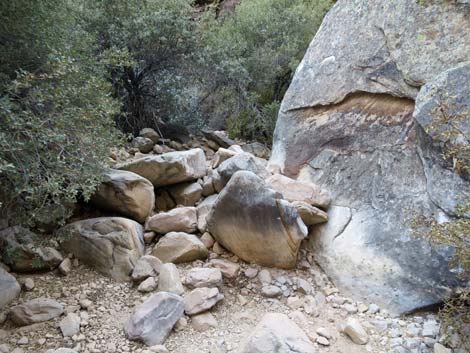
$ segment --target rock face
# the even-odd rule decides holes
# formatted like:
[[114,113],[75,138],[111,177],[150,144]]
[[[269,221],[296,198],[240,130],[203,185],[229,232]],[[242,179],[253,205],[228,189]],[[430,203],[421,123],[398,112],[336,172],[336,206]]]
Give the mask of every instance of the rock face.
[[66,239],[61,245],[63,249],[71,253],[82,262],[94,268],[103,274],[121,281],[128,280],[135,265],[144,252],[143,227],[136,222],[128,219],[117,217],[103,217],[74,222],[64,227],[59,230],[59,236]]
[[36,245],[40,239],[37,235],[27,229],[20,226],[13,226],[0,231],[0,253],[5,264],[9,265],[12,270],[18,272],[31,272],[45,270],[50,270],[56,267],[62,262],[63,258],[61,254],[54,248]]
[[[401,313],[438,302],[457,281],[448,267],[448,253],[446,249],[433,250],[428,244],[412,235],[411,222],[417,214],[434,215],[442,221],[454,214],[457,194],[470,190],[470,184],[439,161],[439,155],[431,138],[421,128],[429,114],[418,97],[418,109],[413,120],[414,102],[422,85],[430,82],[441,73],[470,59],[470,23],[468,19],[468,7],[449,2],[422,5],[412,0],[385,1],[341,0],[329,11],[298,69],[282,104],[275,132],[273,151],[268,168],[302,181],[309,181],[332,194],[332,207],[328,210],[329,222],[312,232],[310,239],[316,255],[316,260],[344,293],[378,303],[396,313]],[[438,85],[452,92],[452,80],[468,87],[468,80],[458,81],[458,77],[450,72]],[[434,95],[425,85],[418,96]]]
[[302,222],[294,206],[282,199],[281,195],[268,187],[266,183],[258,176],[248,171],[240,171],[235,173],[225,188],[219,196],[208,218],[208,227],[209,231],[221,245],[247,262],[255,262],[261,265],[285,268],[291,268],[296,264],[298,250],[301,242],[307,233],[307,228]]
[[152,251],[152,255],[158,258],[165,263],[171,262],[172,263],[177,263],[188,262],[200,259],[203,260],[208,257],[208,250],[200,240],[194,235],[181,232],[170,232],[160,239]]
[[36,323],[50,320],[61,315],[64,310],[63,305],[59,303],[54,300],[45,298],[36,298],[38,299],[33,299],[23,304],[13,307],[10,312],[10,317],[12,321],[16,324],[20,326],[30,325]]
[[255,328],[240,353],[288,353],[292,352],[301,353],[316,353],[315,348],[304,332],[284,314],[272,313],[265,315],[260,322]]
[[195,180],[205,176],[207,169],[205,156],[202,149],[197,148],[192,150],[177,152],[171,152],[160,155],[156,155],[148,156],[118,165],[115,168],[133,172],[149,180],[155,187],[160,186],[171,185],[187,181]]
[[165,340],[178,320],[183,316],[184,308],[184,302],[182,298],[176,294],[164,292],[161,292],[153,295],[143,303],[137,307],[132,315],[125,325],[124,329],[127,337],[132,340],[138,340],[144,342],[146,345],[151,346],[162,344]]
[[131,172],[111,169],[105,172],[103,176],[103,181],[98,188],[96,192],[91,198],[91,202],[103,208],[120,213],[142,223],[149,217],[154,207],[155,201],[154,189],[152,184],[146,179],[136,174]]
[[10,274],[1,267],[0,268],[0,310],[11,302],[19,296],[21,288],[15,277]]

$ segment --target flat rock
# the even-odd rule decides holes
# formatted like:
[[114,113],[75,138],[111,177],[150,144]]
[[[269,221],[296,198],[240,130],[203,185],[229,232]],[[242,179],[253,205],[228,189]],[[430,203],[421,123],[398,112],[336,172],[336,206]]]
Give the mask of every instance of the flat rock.
[[292,321],[284,314],[274,313],[270,313],[265,315],[254,329],[241,350],[240,353],[289,353],[293,352],[300,353],[315,353],[316,351],[312,343],[304,332]]
[[184,289],[180,279],[179,272],[176,266],[172,263],[165,263],[160,266],[160,271],[158,285],[158,292],[170,292],[175,294],[180,295],[184,293]]
[[198,288],[185,295],[184,299],[185,305],[185,313],[188,315],[195,315],[206,311],[210,309],[216,305],[220,301],[224,298],[217,288]]
[[131,277],[134,282],[140,282],[150,277],[156,277],[159,273],[160,266],[162,265],[162,261],[156,257],[151,255],[143,255],[137,262],[132,272]]
[[202,149],[198,148],[186,151],[170,152],[159,155],[153,155],[144,157],[117,165],[116,169],[131,171],[149,180],[155,187],[176,184],[183,182],[194,180],[205,176],[207,169],[205,156]]
[[282,195],[269,188],[267,184],[258,176],[248,171],[240,171],[235,174],[219,196],[208,218],[208,230],[222,246],[247,262],[268,266],[284,268],[291,268],[295,266],[301,241],[305,238],[307,231],[295,208],[289,203],[282,199]]
[[222,273],[219,269],[215,268],[194,268],[187,272],[186,277],[185,285],[190,288],[213,287],[222,285],[223,281],[222,277]]
[[98,187],[95,193],[91,198],[91,202],[101,208],[119,213],[129,217],[139,222],[144,222],[150,216],[155,204],[155,198],[153,185],[146,179],[134,173],[128,171],[109,169],[103,173],[103,179],[101,183]]
[[7,305],[18,297],[21,291],[21,287],[17,281],[16,278],[6,271],[0,266],[0,309],[2,309],[7,306]]
[[60,229],[59,234],[61,238],[66,240],[61,243],[61,247],[66,251],[71,253],[82,262],[94,268],[101,273],[120,281],[125,281],[130,279],[133,268],[144,252],[143,227],[133,220],[117,217],[103,217],[74,222]]
[[163,212],[156,214],[148,219],[145,228],[148,230],[154,231],[158,233],[165,234],[171,232],[181,232],[192,233],[197,230],[197,212],[195,207],[178,207],[167,212]]
[[168,263],[168,262],[177,263],[189,262],[200,259],[203,260],[207,258],[208,254],[208,250],[200,240],[194,235],[181,232],[170,232],[160,239],[152,251],[152,255],[158,258],[163,262]]
[[131,340],[143,341],[146,345],[151,346],[162,344],[167,338],[176,322],[183,316],[184,310],[184,302],[182,298],[176,294],[165,292],[161,292],[153,295],[143,303],[137,306],[130,318],[125,324],[124,329],[126,336]]
[[50,320],[61,315],[64,311],[63,305],[54,300],[45,298],[36,298],[14,307],[10,311],[10,318],[16,325],[23,326],[29,325],[41,322]]

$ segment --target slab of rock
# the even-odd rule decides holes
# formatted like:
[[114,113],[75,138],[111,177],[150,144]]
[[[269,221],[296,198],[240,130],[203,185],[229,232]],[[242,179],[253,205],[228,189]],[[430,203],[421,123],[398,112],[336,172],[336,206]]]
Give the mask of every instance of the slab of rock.
[[2,309],[8,305],[11,302],[18,297],[21,291],[21,287],[17,281],[16,278],[6,271],[0,266],[0,309]]
[[204,136],[208,139],[215,142],[221,147],[225,148],[229,148],[231,146],[236,144],[237,143],[233,140],[227,137],[226,133],[223,131],[203,131]]
[[301,201],[295,201],[291,203],[296,208],[299,215],[304,223],[308,226],[324,223],[328,221],[328,217],[327,213],[305,202]]
[[119,281],[129,280],[132,271],[135,265],[144,252],[143,227],[135,221],[129,219],[117,217],[103,217],[74,222],[60,229],[58,233],[61,238],[66,240],[61,243],[61,247],[66,251],[72,254],[82,262],[94,268],[101,273],[111,277]]
[[104,209],[120,213],[142,223],[150,216],[153,210],[155,202],[155,198],[153,185],[146,179],[134,173],[128,171],[109,169],[103,173],[103,181],[98,187],[95,193],[91,198],[92,203]]
[[349,337],[350,337],[353,342],[360,345],[364,345],[368,342],[369,338],[367,333],[358,320],[351,318],[349,318],[346,322],[343,332]]
[[63,336],[66,337],[71,337],[79,333],[80,331],[80,318],[77,314],[73,313],[69,313],[60,321],[59,326]]
[[218,325],[217,321],[211,313],[207,312],[197,315],[196,315],[191,318],[191,322],[194,329],[201,332],[209,330],[210,328],[214,328]]
[[169,191],[173,199],[177,205],[188,206],[192,206],[196,204],[200,200],[202,196],[202,192],[203,188],[197,181],[192,183],[185,183],[176,185],[169,188]]
[[330,205],[331,199],[327,192],[323,191],[317,186],[311,183],[295,180],[280,174],[275,174],[266,179],[266,181],[271,188],[283,195],[283,198],[291,202],[298,201],[302,201],[310,205],[326,208]]
[[116,165],[116,169],[131,171],[149,180],[155,187],[176,184],[201,178],[206,175],[207,169],[205,156],[202,149],[199,148],[186,151],[170,152],[164,154],[148,156],[142,158]]
[[159,213],[149,218],[145,226],[146,230],[151,230],[163,234],[170,232],[181,232],[192,233],[197,230],[197,212],[195,207],[180,207],[166,212]]
[[248,338],[240,352],[243,353],[288,353],[292,352],[301,353],[315,353],[316,349],[305,333],[292,321],[285,314],[273,313],[269,313],[264,316]]
[[218,167],[221,163],[230,158],[236,155],[237,153],[231,150],[223,148],[219,148],[215,154],[214,155],[211,162],[211,167],[214,169]]
[[185,285],[190,288],[213,287],[222,285],[223,281],[222,277],[222,273],[219,269],[215,268],[194,268],[187,272],[186,277]]
[[137,262],[132,272],[131,277],[134,282],[140,282],[150,277],[154,277],[158,276],[160,268],[162,264],[161,260],[154,256],[150,255],[143,255]]
[[154,129],[150,128],[144,128],[139,132],[139,136],[147,138],[151,140],[154,144],[158,142],[160,138],[160,136]]
[[410,218],[417,214],[434,215],[441,222],[458,213],[453,206],[459,195],[470,190],[468,178],[447,168],[434,144],[440,141],[424,131],[432,105],[439,104],[445,96],[458,105],[446,110],[451,113],[468,104],[468,82],[460,66],[469,61],[470,43],[470,23],[468,19],[468,6],[450,2],[436,6],[423,6],[418,2],[406,0],[388,1],[340,0],[329,11],[303,59],[283,100],[274,135],[273,151],[269,165],[269,169],[303,181],[308,181],[331,193],[334,212],[328,211],[329,221],[309,237],[316,260],[341,291],[352,298],[374,302],[397,315],[441,302],[450,288],[461,285],[449,265],[449,249],[436,249],[414,236]]
[[185,310],[186,315],[195,315],[209,310],[213,307],[220,301],[224,298],[217,288],[197,288],[184,296]]
[[14,272],[31,272],[49,270],[56,268],[61,262],[63,258],[59,251],[51,247],[42,246],[36,245],[40,242],[40,237],[27,229],[20,226],[15,226],[4,229],[0,231],[0,244],[2,259],[3,263],[7,264]]
[[64,311],[63,305],[54,300],[45,298],[36,298],[14,307],[10,311],[10,318],[15,325],[24,326],[50,320],[61,315]]
[[237,264],[233,262],[227,260],[221,259],[211,259],[210,264],[221,271],[224,278],[230,279],[234,279],[237,278],[240,270],[240,266]]
[[295,266],[301,241],[305,238],[307,231],[295,208],[289,203],[282,199],[282,195],[269,188],[265,182],[259,176],[247,171],[240,171],[235,174],[219,196],[208,218],[208,230],[221,245],[245,261],[257,263],[261,265],[284,268],[291,268]]
[[124,329],[126,336],[131,340],[143,341],[146,345],[151,346],[162,344],[167,338],[176,322],[183,316],[184,310],[184,302],[182,298],[176,294],[165,292],[161,292],[153,295],[143,303],[137,306],[135,310],[129,319],[125,324]]
[[152,255],[158,258],[163,262],[168,263],[168,262],[177,263],[189,262],[200,259],[202,260],[206,259],[208,255],[208,250],[196,235],[179,232],[170,232],[160,239],[152,251]]
[[249,153],[243,152],[236,155],[228,159],[222,163],[220,165],[217,169],[217,172],[220,176],[222,180],[223,184],[226,184],[234,174],[238,171],[249,171],[257,175],[262,178],[268,178],[271,174],[266,168],[266,161],[256,157]]
[[175,294],[180,295],[184,293],[184,289],[180,279],[179,272],[176,266],[172,263],[165,263],[160,266],[160,271],[158,285],[158,292],[170,292]]
[[207,228],[207,217],[212,209],[218,197],[218,195],[211,195],[202,201],[197,207],[197,213],[198,221],[197,226],[199,231],[202,233],[206,232]]

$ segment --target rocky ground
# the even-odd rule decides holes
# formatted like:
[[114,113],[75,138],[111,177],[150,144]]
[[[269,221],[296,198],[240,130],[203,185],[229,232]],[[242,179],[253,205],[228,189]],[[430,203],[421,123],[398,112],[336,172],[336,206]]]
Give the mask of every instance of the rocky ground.
[[[199,323],[186,316],[179,320],[175,328],[165,343],[166,349],[170,352],[181,353],[208,352],[212,353],[237,352],[265,313],[285,313],[305,332],[320,352],[378,352],[432,352],[439,332],[439,325],[434,314],[428,313],[400,318],[392,318],[386,311],[367,303],[358,303],[343,297],[331,284],[319,269],[304,259],[295,270],[274,270],[238,262],[239,270],[235,280],[225,280],[221,288],[224,298],[210,312],[216,320],[203,320]],[[122,327],[135,306],[144,301],[150,294],[142,294],[130,282],[120,283],[99,274],[74,260],[75,265],[69,275],[63,276],[58,271],[32,276],[18,276],[21,283],[35,282],[33,288],[23,291],[19,299],[12,304],[17,304],[39,297],[53,298],[65,305],[65,313],[77,313],[80,318],[80,330],[71,337],[64,338],[60,328],[61,317],[48,321],[16,329],[8,320],[3,324],[0,333],[0,352],[45,352],[62,347],[72,348],[78,352],[159,352],[140,343],[127,340]],[[343,324],[350,318],[358,320],[367,332],[367,344],[355,344],[347,334],[341,333]],[[195,267],[211,267],[211,261],[177,265],[183,282],[189,270]],[[279,297],[267,298],[263,290],[271,278],[271,283],[283,292]],[[293,284],[297,278],[305,279],[301,287]],[[210,258],[220,257],[212,252]],[[447,350],[433,350],[438,353]]]

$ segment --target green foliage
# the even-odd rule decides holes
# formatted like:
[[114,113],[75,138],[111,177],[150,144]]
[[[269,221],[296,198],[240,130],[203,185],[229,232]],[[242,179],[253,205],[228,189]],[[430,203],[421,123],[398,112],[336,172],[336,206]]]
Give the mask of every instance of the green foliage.
[[[78,8],[67,1],[33,1],[21,0],[12,5],[2,6],[2,17],[18,21],[14,28],[18,30],[17,36],[9,37],[6,48],[11,54],[5,58],[8,62],[4,69],[5,76],[12,77],[16,71],[16,78],[7,82],[3,82],[0,99],[0,213],[12,222],[33,225],[52,223],[63,220],[67,217],[78,196],[88,198],[99,182],[102,167],[107,158],[110,147],[119,141],[113,118],[119,111],[120,105],[111,96],[111,86],[107,80],[106,63],[119,60],[119,55],[114,55],[109,51],[100,55],[95,54],[95,39],[85,31],[77,20]],[[11,27],[2,28],[2,37],[10,35]],[[22,57],[22,53],[29,53],[31,43],[33,51],[39,48],[38,52]],[[31,12],[31,16],[19,17],[24,9]],[[36,32],[31,30],[37,23],[40,30]],[[58,30],[59,23],[65,27]]]
[[321,22],[326,12],[334,2],[327,0],[253,0],[241,2],[235,9],[235,13],[224,19],[206,18],[204,36],[211,71],[210,80],[211,87],[205,88],[215,96],[215,101],[224,104],[225,111],[211,111],[211,118],[215,119],[214,114],[224,114],[229,118],[229,128],[233,136],[254,139],[269,142],[272,136],[273,128],[271,121],[274,107],[278,107],[277,101],[281,101],[295,70]]

